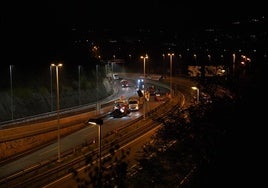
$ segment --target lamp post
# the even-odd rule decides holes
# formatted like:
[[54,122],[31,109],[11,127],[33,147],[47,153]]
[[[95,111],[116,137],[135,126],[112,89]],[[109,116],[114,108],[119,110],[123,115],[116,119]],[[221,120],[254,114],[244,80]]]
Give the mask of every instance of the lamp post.
[[89,119],[87,123],[93,125],[98,125],[98,134],[99,150],[99,164],[98,162],[99,168],[99,172],[98,179],[100,184],[101,170],[102,167],[101,162],[101,125],[103,124],[103,120],[100,118],[98,119]]
[[192,89],[197,91],[197,105],[199,102],[199,88],[198,88],[194,86],[190,88],[192,88]]
[[[145,97],[145,78],[146,74],[145,73],[146,69],[145,71],[146,65],[145,67],[146,59],[148,59],[148,55],[147,54],[144,56],[139,57],[142,59],[143,59],[143,64],[144,74],[143,72],[144,76],[143,74],[144,78],[144,83],[143,81],[144,86],[144,90],[143,94]],[[144,112],[144,116],[143,114],[144,117],[144,121],[145,119],[145,103],[143,108]],[[146,100],[143,101],[146,103]]]
[[194,56],[195,66],[197,66],[197,55],[195,54],[194,53],[193,58]]
[[51,113],[53,110],[53,87],[52,80],[53,76],[52,78],[53,73],[52,75],[52,70],[53,66],[51,64],[50,66],[50,91],[51,105]]
[[212,55],[208,54],[208,60],[210,64],[211,62],[211,56]]
[[63,66],[62,65],[60,62],[59,64],[55,65],[57,64],[51,64],[51,66],[56,68],[56,79],[57,95],[57,132],[58,148],[57,146],[58,150],[58,162],[61,162],[61,158],[60,153],[61,149],[60,140],[60,131],[59,116],[59,111],[60,107],[59,102],[59,83],[58,68]]
[[174,56],[174,53],[168,53],[168,55],[170,58],[170,97],[172,97],[172,56]]
[[114,73],[114,65],[116,57],[114,54],[113,56],[112,69],[112,73]]
[[232,68],[233,78],[235,77],[235,68],[236,54],[234,53],[232,54],[233,60],[233,64]]
[[165,54],[162,54],[163,60],[163,73],[162,73],[164,77],[165,71]]
[[96,83],[97,93],[96,98],[97,98],[96,102],[97,100],[96,105],[96,111],[97,115],[100,109],[99,102],[99,90],[98,92],[99,88],[98,73],[98,67],[100,66],[96,65]]
[[9,66],[10,76],[10,85],[11,99],[11,110],[10,108],[11,112],[11,118],[13,121],[14,117],[13,107],[14,109],[13,104],[13,78],[12,74],[13,70],[13,65],[11,65]]
[[80,75],[81,69],[81,65],[78,65],[78,102],[80,106],[81,102],[81,99],[80,101],[81,96],[79,95],[81,95],[80,90]]

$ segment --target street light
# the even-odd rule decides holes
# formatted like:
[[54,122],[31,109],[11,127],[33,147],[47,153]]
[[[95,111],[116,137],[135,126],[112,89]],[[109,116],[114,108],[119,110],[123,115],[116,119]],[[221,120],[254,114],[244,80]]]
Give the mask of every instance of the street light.
[[[145,97],[145,74],[146,76],[145,71],[146,65],[145,67],[146,59],[148,59],[148,55],[147,54],[144,56],[140,56],[141,59],[143,59],[143,64],[144,68],[143,66],[144,70],[144,83],[143,81],[144,86],[144,90],[143,94]],[[143,114],[144,117],[144,121],[145,119],[145,103],[143,108],[144,110],[144,116]],[[144,100],[144,104],[146,101],[147,100]]]
[[96,82],[97,92],[96,96],[97,100],[96,107],[96,113],[97,115],[100,109],[99,98],[99,81],[98,78],[99,80],[98,75],[99,70],[98,72],[99,67],[100,66],[96,65]]
[[208,60],[210,64],[211,62],[211,56],[212,55],[208,54]]
[[10,76],[10,84],[11,98],[11,117],[12,121],[14,118],[13,107],[14,109],[13,104],[13,78],[12,73],[13,69],[13,65],[11,65],[9,66]]
[[78,101],[80,106],[81,103],[80,96],[81,95],[80,92],[80,75],[81,69],[81,65],[78,65],[78,93],[79,101]]
[[56,68],[56,78],[57,94],[57,129],[58,145],[58,162],[61,162],[60,149],[61,151],[60,142],[60,132],[59,117],[59,107],[60,109],[59,100],[59,83],[58,68],[63,66],[60,62],[59,64],[55,65],[57,64],[51,64],[51,66]]
[[163,73],[162,73],[164,76],[165,72],[165,54],[162,54],[163,60]]
[[94,125],[98,125],[98,134],[99,150],[99,179],[100,181],[101,171],[101,125],[103,124],[103,120],[100,118],[98,119],[90,119],[86,122],[89,124]]
[[233,68],[232,66],[233,77],[234,79],[235,73],[235,68],[236,54],[234,53],[232,54],[233,60]]
[[52,77],[52,70],[53,66],[51,64],[50,66],[50,91],[51,105],[51,113],[53,110],[53,90]]
[[195,61],[195,65],[197,66],[197,55],[195,53],[193,56]]
[[194,86],[190,88],[192,88],[192,89],[197,91],[197,105],[199,102],[199,88],[198,88]]
[[168,55],[170,58],[170,97],[172,97],[172,56],[174,56],[174,53],[168,53]]

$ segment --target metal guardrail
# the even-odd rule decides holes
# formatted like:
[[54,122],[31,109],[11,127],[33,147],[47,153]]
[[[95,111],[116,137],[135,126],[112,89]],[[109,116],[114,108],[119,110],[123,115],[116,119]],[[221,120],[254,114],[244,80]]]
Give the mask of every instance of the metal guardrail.
[[[56,118],[57,114],[57,111],[52,111],[54,112],[49,112],[32,116],[29,116],[12,120],[1,122],[0,123],[0,129],[6,128],[7,127],[14,126],[22,124],[35,122],[49,119]],[[78,113],[88,110],[86,111],[92,110],[92,111],[96,109],[96,103],[94,104],[88,104],[81,106],[79,106],[63,109],[62,108],[59,112],[60,116],[63,117],[69,114],[70,113]],[[104,107],[108,106],[114,102],[112,101],[107,101],[109,102],[101,103],[100,102],[101,107]]]

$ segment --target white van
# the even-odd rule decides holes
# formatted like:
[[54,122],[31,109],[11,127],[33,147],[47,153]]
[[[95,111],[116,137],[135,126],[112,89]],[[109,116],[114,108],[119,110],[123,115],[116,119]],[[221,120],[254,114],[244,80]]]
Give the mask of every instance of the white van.
[[114,74],[112,75],[114,80],[118,80],[119,79],[119,75],[118,74]]
[[128,104],[130,112],[131,111],[135,111],[139,110],[140,104],[139,98],[137,97],[130,97],[128,100]]

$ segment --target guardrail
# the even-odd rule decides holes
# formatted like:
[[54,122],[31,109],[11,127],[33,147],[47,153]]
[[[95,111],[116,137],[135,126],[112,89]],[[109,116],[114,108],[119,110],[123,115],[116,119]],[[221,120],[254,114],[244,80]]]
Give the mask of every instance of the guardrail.
[[[53,119],[56,118],[57,114],[57,111],[52,111],[54,112],[49,112],[36,115],[30,116],[25,117],[7,121],[1,122],[0,123],[0,129],[6,128],[8,127],[17,126],[21,124],[31,123],[49,119]],[[71,113],[73,114],[78,113],[80,113],[84,111],[91,111],[96,110],[96,103],[89,103],[91,104],[87,104],[68,108],[59,110],[59,115],[62,117],[64,117]],[[113,100],[110,100],[110,101],[102,103],[100,102],[101,107],[105,107],[111,105],[113,102]]]

